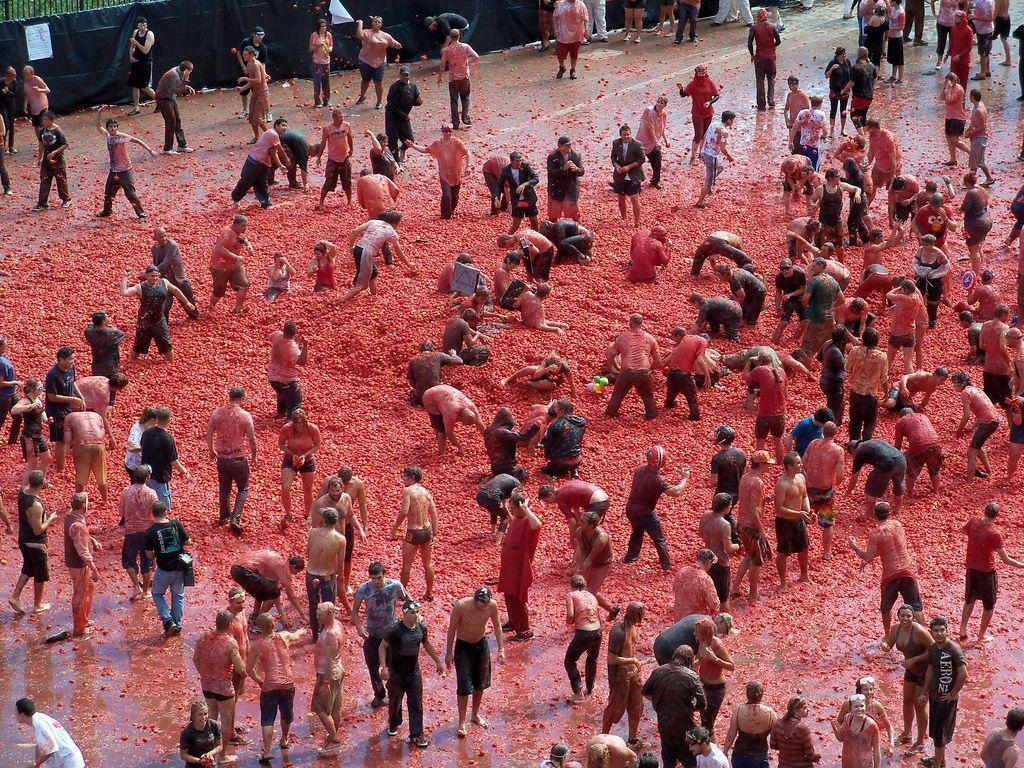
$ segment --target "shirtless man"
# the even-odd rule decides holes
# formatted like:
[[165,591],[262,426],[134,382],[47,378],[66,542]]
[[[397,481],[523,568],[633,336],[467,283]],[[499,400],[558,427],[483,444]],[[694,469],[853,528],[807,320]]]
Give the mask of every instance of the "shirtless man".
[[811,581],[808,572],[808,547],[807,524],[813,521],[805,479],[802,473],[802,459],[795,450],[785,454],[783,461],[784,471],[777,481],[774,489],[775,511],[775,525],[777,541],[777,552],[776,564],[780,579],[780,591],[785,592],[788,588],[786,573],[787,560],[789,555],[796,553],[800,569],[800,582],[807,583]]
[[614,625],[609,635],[607,653],[609,688],[608,701],[603,714],[601,734],[609,734],[612,726],[619,722],[625,712],[628,722],[628,744],[639,746],[637,735],[640,719],[644,709],[640,671],[642,662],[637,656],[639,636],[638,630],[644,619],[645,607],[643,603],[631,602],[626,607],[623,619]]
[[[784,211],[787,218],[790,216],[791,202],[794,196],[799,196],[807,191],[816,176],[813,166],[804,155],[796,154],[788,157],[783,161],[780,167],[780,177],[782,181]],[[809,193],[804,195],[809,198]]]
[[[949,376],[948,370],[943,367],[937,367],[934,372],[922,370],[906,374],[900,378],[898,382],[890,388],[884,406],[888,411],[896,411],[908,408],[920,412],[924,412],[932,395],[938,387],[945,383]],[[914,398],[919,393],[923,395],[919,404],[914,402]]]
[[456,673],[459,722],[457,733],[459,738],[465,738],[468,732],[467,705],[472,694],[472,722],[484,728],[488,727],[488,721],[479,714],[484,691],[490,687],[491,669],[489,647],[486,637],[488,621],[494,633],[500,661],[505,661],[504,643],[498,605],[489,588],[481,587],[470,597],[461,598],[454,603],[450,616],[446,645],[445,665],[450,670],[455,666]]
[[424,600],[429,601],[433,599],[434,570],[431,558],[433,542],[439,534],[437,510],[432,494],[422,484],[422,469],[417,466],[407,466],[403,472],[403,482],[405,487],[403,491],[402,509],[396,518],[390,534],[390,540],[398,540],[401,523],[406,520],[406,534],[403,541],[402,554],[401,583],[408,589],[412,564],[415,554],[419,550],[423,566],[426,589]]
[[[594,736],[588,743],[587,750],[587,765],[600,765],[606,768],[634,768],[637,764],[638,756],[620,736],[603,733]],[[633,745],[639,749],[641,745],[637,743]]]
[[891,324],[887,355],[889,369],[899,349],[903,352],[905,374],[914,373],[914,350],[917,345],[916,332],[916,321],[921,309],[921,298],[913,282],[907,278],[900,282],[898,287],[886,294],[886,303],[891,306]]
[[292,576],[301,572],[305,566],[305,562],[301,556],[292,556],[286,560],[280,553],[269,549],[255,551],[239,558],[230,568],[231,578],[248,594],[254,598],[254,605],[249,624],[254,626],[256,618],[259,614],[270,611],[271,607],[276,605],[279,617],[283,620],[283,612],[280,599],[282,589],[301,618],[305,612],[295,593],[292,582]]
[[905,530],[899,521],[890,517],[893,508],[886,502],[877,502],[874,507],[874,515],[877,521],[876,529],[869,534],[866,548],[861,550],[852,536],[848,540],[849,546],[864,562],[864,568],[877,556],[882,563],[880,607],[885,635],[889,634],[892,608],[898,596],[914,610],[914,620],[924,625],[923,605],[916,577],[916,569],[910,554]]
[[[342,532],[346,540],[345,564],[344,564],[342,585],[346,596],[348,592],[355,536],[365,543],[366,537],[365,523],[366,519],[365,489],[355,489],[357,493],[362,490],[361,505],[361,515],[356,517],[352,496],[346,491],[346,485],[340,477],[332,477],[325,480],[326,492],[318,497],[311,507],[308,519],[309,525],[319,525],[322,511],[332,507],[338,514],[338,520],[343,523]],[[352,478],[350,468],[347,473],[351,482]]]
[[328,733],[324,746],[318,750],[318,756],[334,756],[340,751],[341,745],[338,731],[342,715],[344,670],[341,655],[341,648],[344,641],[344,627],[336,618],[337,608],[333,602],[322,602],[317,608],[317,618],[320,630],[314,653],[314,665],[316,673],[316,682],[310,706]]
[[841,486],[845,476],[845,450],[834,441],[839,427],[832,421],[824,423],[822,437],[813,440],[806,449],[803,458],[804,474],[811,511],[822,530],[822,560],[832,560],[833,531],[835,523],[835,488]]
[[549,332],[554,332],[561,337],[569,327],[565,322],[547,320],[545,308],[542,302],[551,292],[551,287],[549,283],[542,283],[533,290],[527,289],[513,301],[513,310],[520,311],[524,327]]
[[444,457],[446,445],[449,441],[456,453],[461,453],[461,445],[455,435],[456,423],[475,424],[482,434],[486,430],[477,409],[468,396],[451,386],[440,384],[429,389],[422,395],[422,403],[429,416],[431,426],[436,433],[439,455]]
[[[361,526],[360,540],[365,541],[368,534],[368,522],[366,484],[360,477],[356,476],[350,467],[343,465],[338,470],[336,477],[342,481],[342,491],[350,497],[353,511],[358,509],[359,517],[359,522]],[[344,531],[348,544],[346,555],[343,584],[347,594],[351,588],[350,583],[351,567],[355,530],[354,520],[346,518]],[[321,490],[320,496],[327,492],[328,478]]]
[[230,742],[235,736],[235,720],[236,692],[233,681],[238,676],[244,676],[246,666],[238,643],[229,632],[235,615],[223,609],[216,614],[214,629],[208,631],[197,640],[192,659],[193,664],[200,677],[201,688],[212,720],[220,722],[223,754],[232,755]]
[[744,554],[732,584],[731,597],[741,597],[739,587],[749,570],[750,600],[755,602],[758,598],[758,587],[761,568],[766,560],[771,559],[771,550],[766,537],[761,516],[764,510],[764,486],[763,475],[769,464],[773,463],[767,451],[757,450],[752,453],[747,471],[740,480],[737,505],[735,511]]
[[571,546],[575,540],[575,532],[584,514],[593,511],[598,517],[598,521],[602,522],[610,504],[608,495],[598,486],[579,479],[572,479],[558,488],[548,484],[542,485],[538,490],[538,497],[540,501],[556,505],[566,518],[570,536],[569,542]]
[[[308,565],[306,575],[306,584],[309,609],[309,621],[313,640],[316,641],[319,636],[320,629],[317,617],[317,607],[324,602],[336,603],[338,578],[343,569],[347,540],[336,528],[339,519],[337,511],[331,506],[321,511],[321,524],[310,529],[307,542],[308,552]],[[344,606],[348,609],[347,598],[343,593]]]

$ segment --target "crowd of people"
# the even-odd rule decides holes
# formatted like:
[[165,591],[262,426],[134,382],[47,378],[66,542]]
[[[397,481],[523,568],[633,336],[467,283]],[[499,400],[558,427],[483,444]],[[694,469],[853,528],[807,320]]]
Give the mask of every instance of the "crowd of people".
[[[501,388],[524,387],[543,398],[521,425],[507,406],[489,417],[445,377],[446,367],[497,365],[490,343],[515,324],[561,337],[571,328],[544,307],[565,262],[587,267],[602,253],[598,233],[581,223],[580,176],[604,166],[622,222],[634,229],[625,281],[653,285],[680,256],[665,224],[644,225],[642,185],[661,190],[670,97],[659,96],[594,159],[568,134],[557,138],[536,170],[520,150],[487,154],[480,166],[492,216],[510,216],[493,275],[483,273],[479,256],[461,252],[437,277],[437,304],[448,316],[408,362],[409,406],[423,410],[440,454],[471,451],[465,428],[476,428],[490,469],[475,495],[500,554],[497,578],[453,603],[443,649],[421,613],[445,577],[431,556],[443,523],[424,467],[402,469],[402,502],[387,533],[401,564],[398,580],[376,559],[353,584],[354,550],[389,525],[369,518],[370,482],[345,464],[318,483],[317,454],[328,438],[303,406],[302,378],[310,347],[294,320],[266,339],[267,387],[275,392],[282,531],[302,529],[307,545],[300,555],[260,547],[244,515],[260,445],[244,387],[232,385],[208,419],[204,442],[217,476],[219,513],[212,521],[243,543],[228,573],[235,585],[211,620],[186,614],[186,590],[196,584],[190,533],[174,513],[172,482],[191,473],[176,447],[170,406],[144,407],[127,436],[120,481],[108,482],[109,455],[118,445],[109,420],[118,392],[130,385],[119,350],[129,335],[96,310],[82,335],[91,353],[91,375],[78,375],[75,348],[62,345],[45,377],[19,376],[0,337],[0,425],[25,459],[13,523],[0,500],[0,522],[17,537],[23,565],[7,604],[17,614],[48,612],[48,535],[58,531],[71,584],[71,630],[51,639],[88,637],[102,547],[93,534],[92,487],[102,505],[115,496],[123,534],[120,562],[134,602],[151,597],[167,642],[192,626],[199,691],[180,741],[180,759],[196,766],[233,762],[250,741],[234,714],[249,681],[259,690],[259,764],[272,765],[277,723],[281,756],[291,750],[297,677],[290,648],[309,639],[315,646],[309,706],[323,728],[320,757],[342,752],[346,623],[361,638],[371,708],[387,708],[387,735],[397,737],[406,718],[409,744],[425,749],[423,652],[439,676],[455,670],[458,738],[489,727],[482,700],[491,683],[492,649],[504,661],[506,644],[535,638],[530,595],[539,540],[553,528],[534,507],[555,505],[566,521],[572,573],[565,590],[565,623],[573,632],[564,656],[568,702],[578,706],[594,695],[601,645],[606,644],[608,694],[601,723],[585,745],[555,744],[542,766],[569,766],[572,746],[585,753],[588,766],[656,766],[660,762],[638,733],[646,698],[656,714],[661,766],[761,767],[776,749],[780,768],[805,768],[821,761],[808,698],[795,691],[782,715],[764,703],[764,683],[740,679],[728,645],[741,611],[762,611],[762,569],[774,560],[780,592],[807,584],[815,529],[825,562],[847,547],[866,565],[878,559],[882,648],[904,656],[902,722],[890,720],[871,676],[862,676],[828,722],[846,768],[879,768],[882,753],[899,748],[939,768],[954,737],[959,696],[973,687],[962,645],[985,645],[998,596],[997,564],[1024,568],[1006,549],[996,501],[962,524],[967,549],[960,623],[928,610],[904,521],[944,479],[983,490],[994,469],[985,448],[996,434],[1009,442],[1005,479],[1013,481],[1024,445],[1024,243],[1013,298],[995,271],[987,237],[1000,221],[989,205],[988,139],[999,124],[983,103],[992,62],[1011,67],[1007,0],[939,0],[935,17],[944,129],[951,170],[966,153],[967,174],[920,179],[904,166],[900,142],[913,139],[868,113],[882,84],[905,85],[903,44],[922,45],[922,2],[864,0],[854,6],[860,33],[854,64],[841,46],[823,70],[831,113],[792,76],[783,106],[787,141],[778,171],[785,217],[777,268],[747,254],[740,233],[718,229],[695,241],[691,275],[708,265],[722,295],[690,294],[693,321],[667,330],[668,348],[642,313],[633,313],[604,349],[592,380],[570,356],[553,352],[501,379]],[[327,156],[317,209],[337,187],[366,214],[347,237],[355,268],[340,303],[378,292],[379,266],[418,269],[402,244],[400,201],[409,149],[436,161],[441,220],[453,218],[474,159],[465,130],[482,122],[471,114],[471,83],[480,63],[463,16],[446,13],[426,19],[440,49],[439,84],[447,74],[451,119],[430,144],[416,142],[413,114],[424,101],[406,64],[384,93],[388,52],[403,48],[377,16],[358,21],[360,107],[372,86],[383,130],[366,130],[367,168],[352,179],[357,143],[344,109],[330,106],[332,33],[323,19],[310,37],[314,107],[331,109],[314,142],[271,111],[265,30],[258,27],[238,48],[240,108],[254,135],[231,199],[237,209],[250,190],[261,207],[270,209],[275,170],[284,169],[291,188],[307,188],[309,158]],[[691,527],[703,546],[682,566],[673,562],[658,504],[690,493],[690,468],[669,474],[670,452],[655,443],[637,460],[626,499],[613,499],[587,475],[587,426],[573,400],[610,389],[603,417],[615,420],[635,389],[646,420],[657,420],[683,396],[690,421],[702,420],[701,403],[725,401],[719,382],[731,374],[743,378],[742,408],[757,412],[750,441],[728,423],[716,426],[709,476],[714,492]],[[120,278],[120,296],[139,301],[131,359],[156,351],[175,364],[169,318],[176,302],[190,319],[209,314],[231,289],[234,314],[244,314],[255,259],[247,216],[237,212],[211,245],[212,294],[201,311],[181,250],[163,227],[153,229],[152,259],[136,279]],[[690,99],[694,133],[689,161],[705,174],[696,209],[717,203],[737,112],[714,113],[720,92],[709,65],[699,65],[678,96]],[[165,123],[164,155],[189,152],[177,98],[194,93],[187,59],[152,83],[155,34],[142,18],[130,39],[131,117],[151,98]],[[608,42],[603,0],[538,0],[541,53],[555,40],[558,78],[577,79],[581,46]],[[752,14],[746,0],[723,3],[713,27],[739,16],[746,24],[757,111],[775,110],[785,28],[775,3]],[[49,86],[27,65],[21,88],[37,141],[40,187],[35,212],[46,210],[52,184],[69,207],[67,137],[48,108]],[[674,625],[648,632],[644,602],[619,603],[604,587],[608,573],[639,561],[646,536],[672,580]],[[95,120],[111,159],[99,217],[111,217],[119,190],[144,220],[129,149],[157,150],[125,132],[103,107]],[[83,768],[82,754],[65,729],[24,697],[16,702],[18,721],[35,729],[36,766]],[[315,291],[338,291],[339,245],[320,239],[305,271],[275,252],[263,298],[274,302],[300,273],[315,279]],[[981,748],[985,768],[1013,768],[1024,710],[1012,707]],[[872,526],[865,540],[835,541],[838,499],[852,495],[865,468],[862,521]],[[664,1],[655,34],[697,41],[697,3]],[[941,349],[942,367],[924,368],[930,335],[941,321],[964,327],[969,360]],[[8,154],[14,154],[16,71],[4,72],[0,120]],[[956,434],[941,434],[927,414],[938,396],[963,406]],[[798,377],[817,383],[821,399],[811,411],[793,412],[788,391]],[[624,556],[617,562],[607,514],[621,503],[630,528]],[[67,505],[49,495],[47,478],[62,475],[70,451],[75,491]],[[625,42],[642,42],[644,2],[626,0]],[[964,470],[947,468],[945,447],[971,430]],[[1013,199],[1006,249],[1024,227],[1024,187]],[[644,677],[641,636],[651,638],[658,666]],[[880,413],[896,416],[893,442],[874,434]],[[534,451],[544,460],[534,502],[528,490]],[[899,266],[882,255],[907,243],[912,256]],[[953,305],[951,278],[962,272],[966,298]],[[746,700],[719,718],[729,688]],[[666,384],[661,412],[654,373],[664,371]],[[293,516],[295,479],[301,483],[301,514]],[[424,592],[413,594],[413,569],[422,570]],[[969,626],[978,600],[983,606],[976,632]],[[626,739],[611,733],[626,716]],[[914,487],[926,468],[931,485]],[[963,250],[949,236],[963,229]]]

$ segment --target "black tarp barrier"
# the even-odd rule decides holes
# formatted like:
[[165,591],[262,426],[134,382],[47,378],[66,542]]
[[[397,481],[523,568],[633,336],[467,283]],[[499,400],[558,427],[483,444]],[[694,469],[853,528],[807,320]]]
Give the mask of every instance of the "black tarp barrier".
[[[27,20],[0,22],[0,66],[31,64],[49,85],[51,108],[60,113],[103,103],[122,103],[130,97],[126,81],[128,40],[140,15],[146,18],[156,37],[153,85],[163,72],[186,58],[196,64],[192,82],[195,88],[233,85],[241,70],[231,50],[258,25],[266,29],[270,55],[269,70],[274,80],[309,76],[308,40],[317,18],[327,16],[329,0],[163,0]],[[482,54],[521,45],[537,40],[536,0],[342,0],[353,17],[367,19],[371,13],[384,16],[386,30],[404,46],[399,55],[403,61],[436,54],[436,44],[422,19],[441,12],[456,12],[471,22],[464,39]],[[53,57],[29,62],[24,27],[44,23],[49,26]],[[358,49],[352,23],[334,27],[336,67],[353,67]],[[621,28],[623,16],[621,1],[607,3],[609,28]],[[656,21],[658,0],[648,0],[647,19]],[[706,0],[702,13],[717,6],[717,0]]]

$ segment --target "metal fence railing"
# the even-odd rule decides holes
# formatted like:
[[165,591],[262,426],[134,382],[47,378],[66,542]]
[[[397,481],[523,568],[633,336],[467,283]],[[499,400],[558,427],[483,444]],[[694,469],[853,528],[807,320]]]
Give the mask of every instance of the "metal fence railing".
[[0,0],[0,20],[13,20],[40,17],[128,4],[135,0]]

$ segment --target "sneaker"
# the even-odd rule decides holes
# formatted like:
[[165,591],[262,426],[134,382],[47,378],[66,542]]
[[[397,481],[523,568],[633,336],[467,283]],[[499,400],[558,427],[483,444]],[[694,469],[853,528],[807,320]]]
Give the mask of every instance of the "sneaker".
[[386,699],[378,697],[374,697],[371,702],[371,709],[378,709],[386,706]]
[[609,39],[607,36],[603,36],[605,37],[596,38],[596,41],[599,42],[603,43],[607,43]]
[[169,619],[163,621],[163,629],[165,637],[169,637],[172,632],[172,628],[175,626],[173,621]]
[[249,113],[248,111],[243,109],[239,114],[239,119],[243,119],[248,117]]
[[570,80],[575,80],[577,79],[577,75],[575,71],[576,70],[570,70]]
[[66,200],[62,201],[61,206],[63,208],[67,208],[71,207],[73,203],[71,199]]
[[31,210],[34,212],[39,212],[44,211],[48,209],[47,205],[36,204]]
[[590,45],[591,43],[592,42],[588,39],[584,39],[582,42],[582,45]]
[[177,155],[179,151],[172,149],[170,150],[164,150],[161,154],[168,155]]
[[410,743],[418,748],[423,749],[427,748],[430,744],[430,740],[426,736],[422,735],[414,739],[410,739]]
[[110,211],[100,211],[95,214],[95,217],[99,218],[103,218],[110,217],[112,212]]
[[365,96],[363,96],[358,98],[354,104],[356,106],[360,105],[364,103],[366,99]]
[[388,736],[393,737],[394,737],[398,735],[398,729],[396,728],[390,728],[387,732]]
[[556,74],[556,79],[561,79],[563,78],[566,71],[564,67],[559,67],[559,68]]
[[194,152],[194,149],[190,147],[179,147],[177,151],[179,152],[177,153],[190,153]]
[[12,196],[14,194],[11,188],[5,188],[3,192],[4,195]]
[[140,221],[144,221],[148,219],[148,214],[144,211],[137,213],[137,219]]
[[182,630],[181,625],[173,622],[172,621],[170,631],[170,636],[177,636],[181,634]]

